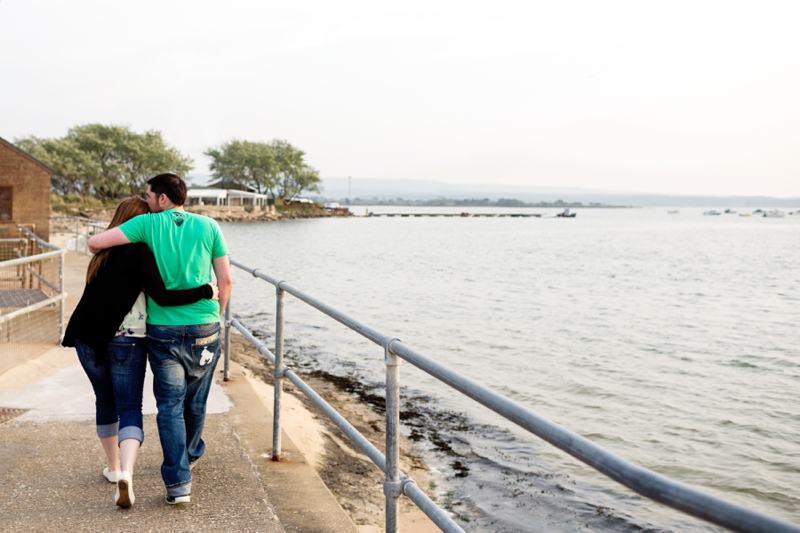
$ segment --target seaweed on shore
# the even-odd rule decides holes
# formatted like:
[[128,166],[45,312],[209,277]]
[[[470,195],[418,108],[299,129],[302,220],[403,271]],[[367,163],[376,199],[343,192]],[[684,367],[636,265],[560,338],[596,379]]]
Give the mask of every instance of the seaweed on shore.
[[[409,440],[415,443],[429,463],[429,470],[439,479],[431,485],[442,487],[433,498],[472,531],[516,532],[522,524],[537,523],[554,531],[571,531],[575,528],[590,528],[598,531],[659,532],[665,531],[651,526],[642,527],[626,514],[595,503],[594,492],[602,489],[576,482],[567,474],[557,472],[534,453],[521,456],[505,452],[518,446],[517,438],[509,431],[496,426],[475,423],[466,413],[445,409],[441,400],[404,386],[401,390],[400,420]],[[356,362],[340,361],[333,353],[325,353],[314,346],[286,339],[286,353],[296,371],[311,380],[325,383],[368,406],[376,415],[385,415],[384,384],[377,380],[369,380]],[[360,431],[372,431],[372,439],[383,432],[382,423],[377,419],[367,427],[356,427]],[[357,474],[368,466],[352,464],[350,470]],[[337,463],[323,477],[341,470],[341,465]],[[340,481],[338,491],[345,490]],[[351,494],[352,505],[357,497]]]

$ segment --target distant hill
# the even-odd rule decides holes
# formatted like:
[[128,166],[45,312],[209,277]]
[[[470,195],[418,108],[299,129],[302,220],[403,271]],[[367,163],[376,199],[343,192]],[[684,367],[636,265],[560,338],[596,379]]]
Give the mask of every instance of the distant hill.
[[[560,200],[569,203],[600,203],[606,205],[645,206],[714,207],[800,207],[800,198],[782,198],[763,196],[695,196],[647,194],[628,191],[615,191],[561,187],[535,187],[483,184],[454,184],[423,180],[373,179],[354,178],[351,182],[350,198],[365,200],[429,200],[441,197],[452,199],[516,199],[526,202],[553,202]],[[348,178],[323,178],[323,192],[319,197],[329,200],[342,201],[348,199]]]

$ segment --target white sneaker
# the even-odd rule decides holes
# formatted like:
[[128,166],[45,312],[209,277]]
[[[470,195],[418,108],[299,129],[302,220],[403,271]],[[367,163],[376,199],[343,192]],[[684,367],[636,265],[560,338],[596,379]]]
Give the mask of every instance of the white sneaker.
[[125,508],[131,507],[135,501],[135,496],[132,487],[132,480],[129,472],[124,471],[119,474],[117,482],[117,488],[115,496],[115,501],[116,505]]
[[109,471],[107,466],[103,470],[103,476],[109,481],[107,482],[116,483],[119,475],[121,471]]
[[167,494],[165,499],[167,504],[174,505],[184,503],[190,503],[190,495],[176,496],[172,496]]

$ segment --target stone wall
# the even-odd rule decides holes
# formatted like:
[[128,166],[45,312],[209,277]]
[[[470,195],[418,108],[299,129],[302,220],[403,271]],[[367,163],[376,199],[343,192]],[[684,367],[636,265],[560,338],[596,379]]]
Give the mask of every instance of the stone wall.
[[16,148],[5,140],[0,139],[0,194],[8,194],[10,186],[11,206],[11,219],[5,218],[0,212],[0,238],[19,237],[19,232],[16,227],[17,224],[33,224],[37,235],[44,240],[49,240],[50,194],[50,186],[52,171],[40,162]]

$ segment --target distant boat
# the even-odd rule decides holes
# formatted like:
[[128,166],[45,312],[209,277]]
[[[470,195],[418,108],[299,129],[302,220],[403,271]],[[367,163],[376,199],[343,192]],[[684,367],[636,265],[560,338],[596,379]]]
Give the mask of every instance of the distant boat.
[[574,218],[576,217],[576,213],[570,213],[569,208],[566,208],[563,212],[556,215],[557,217],[564,218]]
[[775,209],[775,210],[763,214],[763,217],[775,218],[784,217],[785,213],[779,209]]
[[715,210],[710,210],[703,213],[704,216],[716,216],[721,215],[721,213]]
[[739,216],[742,217],[751,217],[753,216],[752,213],[747,212],[746,212],[739,213]]
[[678,210],[671,210],[667,211],[667,214],[678,214],[681,212]]
[[764,211],[760,209],[758,209],[754,211],[753,214],[760,214],[764,213]]
[[726,214],[736,214],[737,212],[735,210],[729,209],[727,209],[723,212]]

